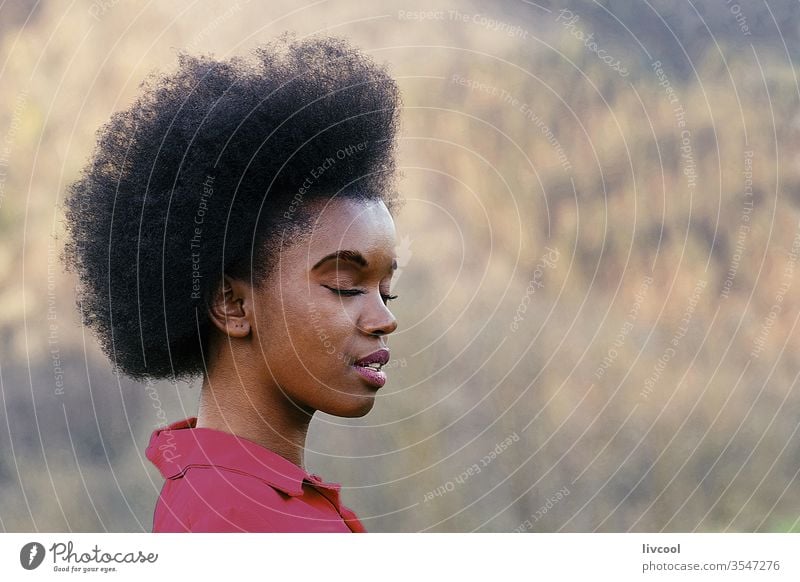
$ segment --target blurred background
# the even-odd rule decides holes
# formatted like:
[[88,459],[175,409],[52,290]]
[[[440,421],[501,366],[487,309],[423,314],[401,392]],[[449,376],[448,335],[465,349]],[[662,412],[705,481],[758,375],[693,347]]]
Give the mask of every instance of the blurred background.
[[800,58],[800,4],[794,0],[595,1],[258,1],[135,2],[130,0],[18,1],[0,3],[0,526],[3,531],[149,531],[162,479],[143,453],[154,428],[195,414],[200,383],[138,383],[116,376],[74,309],[74,280],[60,267],[63,195],[89,157],[97,130],[113,112],[128,107],[148,73],[174,69],[179,49],[228,59],[286,31],[343,35],[390,67],[404,94],[399,187],[407,202],[397,220],[400,266],[393,309],[401,325],[389,342],[395,358],[373,412],[357,420],[317,414],[309,432],[306,467],[343,486],[343,498],[370,531],[800,531],[800,356],[800,86],[793,63]]

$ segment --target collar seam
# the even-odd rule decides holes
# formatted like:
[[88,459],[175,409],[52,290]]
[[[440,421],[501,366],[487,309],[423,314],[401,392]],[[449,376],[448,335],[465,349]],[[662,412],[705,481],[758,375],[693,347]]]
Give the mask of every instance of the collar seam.
[[302,487],[302,483],[295,487],[288,488],[285,484],[280,484],[271,479],[245,471],[223,465],[204,463],[190,463],[181,467],[181,469],[167,478],[173,480],[184,477],[185,473],[192,468],[212,468],[222,470],[241,475],[254,478],[290,496],[298,496],[303,494]]

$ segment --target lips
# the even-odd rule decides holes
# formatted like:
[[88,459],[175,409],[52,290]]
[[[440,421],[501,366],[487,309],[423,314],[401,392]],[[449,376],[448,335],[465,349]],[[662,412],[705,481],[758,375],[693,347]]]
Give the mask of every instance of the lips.
[[358,360],[352,365],[359,375],[371,385],[377,388],[382,387],[386,381],[386,374],[380,369],[389,361],[390,353],[388,349],[382,348]]
[[371,364],[379,364],[378,369],[389,361],[390,357],[390,351],[386,348],[382,348],[354,362],[354,365],[359,366],[368,366]]

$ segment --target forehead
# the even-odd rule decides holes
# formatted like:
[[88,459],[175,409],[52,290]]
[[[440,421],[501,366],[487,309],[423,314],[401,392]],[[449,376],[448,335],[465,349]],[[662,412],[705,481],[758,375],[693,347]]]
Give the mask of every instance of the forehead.
[[327,201],[324,205],[318,204],[318,213],[312,227],[312,237],[321,240],[334,238],[344,240],[353,240],[361,238],[390,237],[394,235],[394,222],[385,204],[381,201],[362,201],[344,198]]
[[371,264],[375,262],[382,264],[394,256],[395,238],[395,229],[394,222],[385,204],[380,201],[363,201],[343,198],[317,203],[312,213],[313,218],[309,226],[309,231],[300,246],[305,257],[304,264],[310,269],[322,258],[337,250],[352,250],[360,252]]

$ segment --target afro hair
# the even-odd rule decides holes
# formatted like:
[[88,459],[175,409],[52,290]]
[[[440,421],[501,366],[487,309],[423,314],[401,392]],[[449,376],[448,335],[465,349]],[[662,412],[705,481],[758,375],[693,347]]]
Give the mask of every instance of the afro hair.
[[384,201],[392,212],[399,204],[394,188],[394,150],[400,104],[398,88],[385,69],[341,39],[320,37],[299,41],[287,36],[256,49],[251,59],[235,58],[225,61],[180,54],[176,73],[149,76],[138,98],[129,109],[114,114],[98,133],[97,147],[79,179],[70,186],[66,202],[67,241],[63,255],[68,269],[78,275],[77,308],[117,370],[137,379],[190,378],[204,373],[210,326],[208,304],[224,274],[261,283],[272,269],[276,242],[283,236],[300,234],[309,223],[310,204],[314,199],[340,197]]

